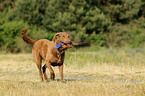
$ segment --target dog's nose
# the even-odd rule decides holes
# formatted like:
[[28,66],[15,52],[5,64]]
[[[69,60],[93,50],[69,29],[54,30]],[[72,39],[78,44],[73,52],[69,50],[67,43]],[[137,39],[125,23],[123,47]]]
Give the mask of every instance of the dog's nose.
[[69,41],[66,43],[71,44],[71,40],[67,40]]

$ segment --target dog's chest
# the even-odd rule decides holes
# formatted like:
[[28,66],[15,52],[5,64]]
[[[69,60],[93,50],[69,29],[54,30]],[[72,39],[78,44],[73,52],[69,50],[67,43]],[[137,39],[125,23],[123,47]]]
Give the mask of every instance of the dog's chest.
[[51,64],[53,67],[62,65],[64,63],[59,63],[55,62],[57,63],[51,63]]

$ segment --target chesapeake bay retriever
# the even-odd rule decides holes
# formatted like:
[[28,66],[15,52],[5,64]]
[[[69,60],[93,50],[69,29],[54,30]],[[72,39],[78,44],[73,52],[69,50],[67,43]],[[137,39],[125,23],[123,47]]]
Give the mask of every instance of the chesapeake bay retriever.
[[[21,36],[24,41],[28,44],[34,45],[33,46],[32,52],[33,58],[36,64],[39,71],[40,80],[42,81],[44,81],[42,80],[47,81],[48,79],[46,75],[46,70],[47,66],[50,72],[50,78],[53,80],[55,78],[54,69],[53,71],[52,66],[57,66],[59,67],[60,77],[61,82],[65,82],[64,78],[63,77],[63,64],[65,56],[65,51],[64,49],[60,56],[58,56],[57,52],[58,52],[57,48],[54,48],[56,45],[62,43],[62,42],[66,44],[71,45],[72,43],[70,39],[69,40],[69,36],[66,32],[62,32],[56,33],[52,40],[53,41],[50,41],[46,39],[41,39],[37,41],[35,41],[29,38],[26,34],[27,29],[23,29],[22,33],[21,31]],[[45,60],[45,64],[42,68],[42,59]],[[61,62],[58,62],[59,58],[61,58]],[[66,47],[65,49],[67,49]]]

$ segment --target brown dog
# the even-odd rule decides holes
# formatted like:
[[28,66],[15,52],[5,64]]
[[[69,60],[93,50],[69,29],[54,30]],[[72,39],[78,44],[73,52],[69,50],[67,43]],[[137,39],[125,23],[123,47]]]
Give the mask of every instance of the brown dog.
[[[22,33],[21,31],[21,36],[24,41],[29,44],[33,45],[32,53],[33,57],[34,60],[38,68],[39,72],[40,80],[42,81],[44,81],[42,80],[47,81],[48,79],[46,75],[46,70],[47,66],[50,72],[50,78],[53,79],[55,78],[54,69],[53,71],[52,66],[57,66],[59,67],[60,77],[61,82],[65,82],[63,76],[63,64],[65,56],[65,52],[64,52],[60,55],[61,57],[61,63],[58,63],[59,58],[60,58],[57,53],[58,50],[55,48],[54,47],[58,44],[62,43],[63,42],[69,45],[71,45],[72,42],[71,41],[69,38],[69,35],[65,32],[60,32],[56,34],[55,35],[52,40],[53,41],[50,41],[46,39],[41,39],[37,41],[35,41],[29,38],[26,34],[27,29],[23,29]],[[45,64],[42,68],[42,59],[45,60]]]

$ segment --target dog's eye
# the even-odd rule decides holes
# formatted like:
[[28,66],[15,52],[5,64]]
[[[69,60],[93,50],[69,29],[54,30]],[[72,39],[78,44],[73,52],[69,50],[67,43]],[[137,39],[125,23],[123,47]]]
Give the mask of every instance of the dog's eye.
[[64,35],[61,37],[66,37]]

